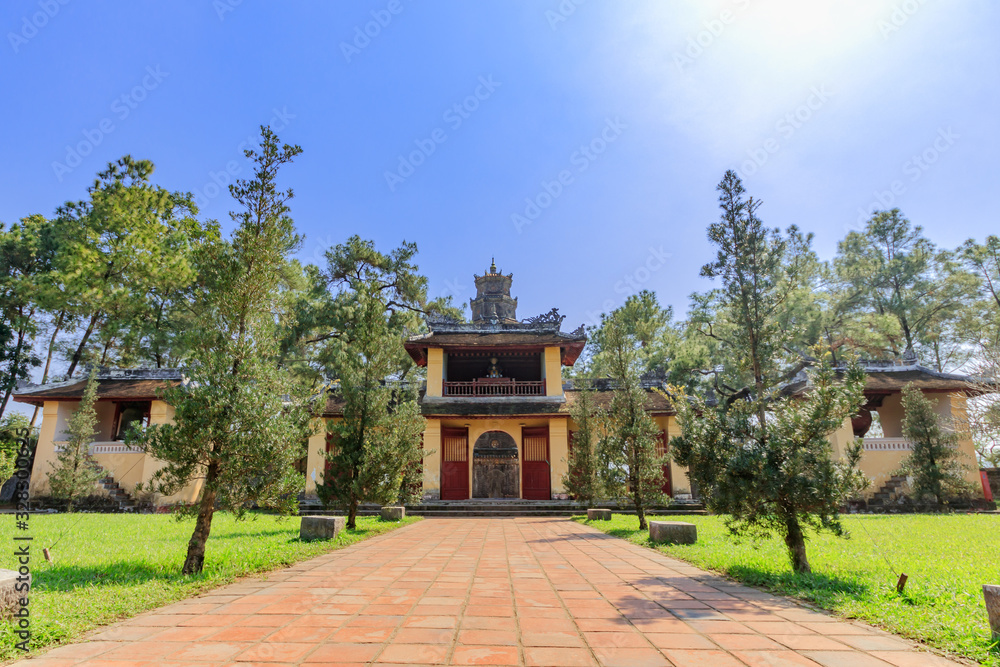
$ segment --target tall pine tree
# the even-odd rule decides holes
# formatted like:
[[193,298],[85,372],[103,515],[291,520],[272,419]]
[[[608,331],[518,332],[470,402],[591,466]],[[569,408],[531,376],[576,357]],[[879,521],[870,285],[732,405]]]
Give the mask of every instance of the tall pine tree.
[[[735,533],[777,533],[784,538],[795,572],[810,572],[806,551],[806,527],[843,533],[837,510],[846,497],[856,490],[860,479],[851,466],[861,454],[857,443],[849,450],[846,462],[834,462],[828,436],[857,411],[863,399],[864,373],[854,365],[840,381],[825,350],[808,356],[796,349],[799,323],[787,314],[810,288],[810,268],[814,263],[809,239],[793,227],[785,234],[765,228],[757,213],[759,202],[745,198],[742,183],[736,174],[729,170],[718,187],[721,218],[709,226],[708,237],[718,248],[716,260],[702,268],[702,275],[721,281],[711,300],[715,317],[703,319],[700,332],[716,344],[719,364],[712,372],[712,401],[700,397],[675,401],[683,436],[673,439],[673,456],[688,469],[713,512],[729,515],[729,528]],[[801,397],[788,390],[791,382],[805,368],[818,364],[818,370],[809,374],[808,388]]]
[[230,185],[230,192],[242,209],[231,214],[237,225],[230,242],[214,243],[203,251],[200,268],[201,287],[193,303],[192,340],[196,341],[186,368],[187,384],[164,391],[163,399],[175,408],[174,424],[152,426],[143,434],[135,434],[147,453],[167,463],[154,477],[148,490],[166,495],[174,494],[194,480],[203,480],[198,503],[187,510],[197,516],[183,568],[185,575],[202,571],[215,508],[233,511],[239,519],[251,504],[288,513],[294,511],[305,478],[294,469],[310,433],[311,412],[305,389],[279,361],[279,335],[292,319],[285,289],[290,255],[300,244],[287,204],[293,193],[277,189],[277,172],[302,151],[298,146],[282,145],[269,127],[262,127],[260,149],[245,152],[255,165],[254,178]]

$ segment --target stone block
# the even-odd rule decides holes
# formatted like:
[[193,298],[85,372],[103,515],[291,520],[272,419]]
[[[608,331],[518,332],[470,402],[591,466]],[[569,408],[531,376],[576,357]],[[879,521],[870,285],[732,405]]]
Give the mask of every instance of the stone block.
[[612,513],[610,509],[596,509],[592,508],[587,510],[587,516],[588,520],[611,520],[612,516]]
[[993,640],[1000,640],[1000,585],[984,585],[983,590],[989,623],[992,633]]
[[695,525],[687,522],[671,521],[649,521],[649,527],[650,537],[653,542],[661,543],[692,544],[696,543],[697,539],[697,529]]
[[401,506],[387,506],[381,508],[380,513],[381,519],[385,521],[399,521],[403,519],[405,515],[405,507]]
[[[16,590],[18,574],[16,570],[0,569],[0,618],[9,617],[11,613],[17,610],[19,606],[19,599],[28,596],[27,592]],[[30,585],[30,575],[29,576],[28,582]]]
[[327,540],[336,537],[346,526],[346,517],[338,516],[301,516],[300,533],[300,540],[306,541],[317,540]]

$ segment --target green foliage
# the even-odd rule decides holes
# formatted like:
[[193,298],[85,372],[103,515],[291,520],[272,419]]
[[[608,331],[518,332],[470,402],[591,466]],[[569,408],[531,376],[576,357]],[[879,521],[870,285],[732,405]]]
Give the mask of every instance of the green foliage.
[[[637,342],[641,373],[666,369],[681,341],[681,336],[673,320],[673,311],[671,307],[661,307],[655,293],[647,290],[629,296],[621,307],[617,309],[617,321]],[[601,325],[588,328],[588,344],[581,359],[575,364],[574,369],[569,375],[575,377],[605,377],[609,375],[609,353],[607,348],[608,315],[602,315]]]
[[[677,402],[683,435],[672,440],[674,457],[688,468],[712,511],[729,515],[728,524],[734,534],[765,535],[774,533],[803,538],[802,544],[788,544],[794,567],[798,558],[804,558],[804,541],[801,525],[843,535],[838,508],[867,484],[855,467],[862,451],[856,441],[843,462],[834,462],[828,436],[854,414],[863,399],[864,373],[856,366],[849,369],[842,383],[831,365],[826,361],[810,374],[811,385],[802,398],[775,401],[767,405],[766,430],[760,428],[754,401],[737,401],[725,410],[707,404],[702,398]],[[801,527],[797,534],[790,524]]]
[[18,381],[28,380],[32,369],[40,365],[41,361],[35,349],[35,339],[40,330],[39,321],[44,310],[46,277],[51,272],[56,246],[54,239],[57,230],[52,222],[37,214],[25,218],[7,230],[0,223],[0,417],[4,414]]
[[89,445],[94,441],[97,418],[95,407],[97,396],[98,383],[95,370],[91,370],[80,404],[69,421],[66,429],[68,440],[52,464],[52,470],[47,473],[52,497],[67,500],[67,512],[72,512],[73,505],[76,500],[93,492],[96,482],[104,476],[103,471],[96,467],[88,452]]
[[38,431],[30,426],[29,421],[24,415],[17,413],[9,413],[0,419],[0,486],[16,472],[16,464],[17,454],[20,448],[20,440],[26,432],[28,451],[33,451],[37,443]]
[[976,341],[985,347],[996,349],[1000,341],[1000,237],[991,234],[981,245],[972,239],[967,240],[958,251],[960,259],[968,271],[978,278],[978,297],[972,308],[967,308],[964,312],[965,318],[962,327],[970,341]]
[[162,364],[173,354],[166,346],[165,330],[170,327],[169,305],[196,280],[194,258],[202,243],[218,238],[215,222],[204,226],[193,217],[197,210],[190,193],[171,192],[152,184],[153,163],[126,156],[107,166],[88,191],[88,200],[67,203],[57,210],[59,249],[52,278],[51,311],[65,311],[82,330],[71,355],[67,376],[72,376],[80,362],[127,365],[154,360]]
[[599,434],[597,408],[594,402],[594,394],[589,382],[581,379],[576,381],[577,389],[575,401],[570,408],[570,416],[577,426],[577,430],[573,433],[568,460],[567,471],[562,480],[565,490],[577,501],[590,504],[599,494],[595,453],[595,444]]
[[912,490],[917,500],[929,498],[940,504],[952,498],[969,496],[973,489],[964,476],[971,467],[962,462],[963,455],[958,448],[959,434],[953,430],[954,424],[943,425],[932,404],[915,385],[907,384],[903,391],[902,405],[904,409],[903,434],[911,442],[912,450],[902,464],[902,473],[913,477]]
[[[687,516],[682,519],[697,525],[698,541],[695,545],[653,545],[647,532],[636,530],[632,516],[614,515],[611,521],[579,521],[597,529],[722,574],[744,584],[762,588],[777,595],[791,596],[831,611],[843,618],[861,620],[886,630],[992,667],[1000,667],[1000,653],[990,650],[990,634],[981,586],[984,580],[996,580],[1000,573],[996,561],[984,560],[983,555],[1000,552],[1000,526],[996,515],[939,515],[847,516],[842,520],[852,539],[844,540],[828,535],[817,535],[811,543],[814,572],[801,575],[787,571],[784,542],[771,538],[733,540],[723,516]],[[910,576],[903,595],[896,592],[895,584],[901,571]]]
[[[299,541],[299,521],[254,512],[250,521],[239,521],[231,513],[217,513],[212,530],[213,549],[202,572],[195,576],[182,575],[180,565],[193,521],[176,521],[167,515],[90,514],[64,515],[32,515],[31,530],[36,544],[49,546],[54,560],[50,563],[41,558],[32,559],[32,619],[30,648],[35,651],[76,640],[88,631],[218,587],[250,575],[260,574],[351,545],[420,520],[406,516],[401,522],[383,522],[377,517],[360,517],[356,529],[343,531],[331,541]],[[15,625],[0,622],[0,661],[25,657],[15,649]],[[14,521],[0,521],[0,539],[12,545]],[[0,561],[0,568],[17,567],[12,549]]]
[[843,290],[848,293],[851,306],[855,310],[895,319],[895,326],[887,326],[880,331],[883,338],[883,354],[897,358],[906,350],[925,351],[939,370],[962,365],[967,357],[967,351],[961,344],[961,336],[956,329],[961,319],[964,306],[977,291],[977,281],[950,252],[940,250],[924,236],[921,226],[913,226],[898,209],[876,212],[861,232],[851,232],[839,245],[833,268]]
[[620,502],[628,502],[634,507],[641,529],[646,526],[645,512],[647,508],[663,501],[663,467],[665,459],[657,454],[656,447],[659,430],[646,411],[647,394],[640,381],[643,359],[640,352],[641,342],[630,330],[625,310],[618,309],[604,319],[603,356],[608,374],[615,386],[609,407],[600,414],[601,427],[596,448],[597,474],[603,494]]
[[146,491],[170,496],[197,479],[204,480],[198,505],[187,510],[199,514],[184,567],[184,573],[200,573],[215,506],[234,512],[239,518],[251,504],[287,513],[294,512],[305,479],[295,470],[295,463],[305,454],[304,444],[311,433],[309,391],[279,361],[279,332],[293,318],[288,297],[283,288],[290,271],[288,257],[300,243],[287,204],[293,193],[277,189],[277,171],[302,151],[298,146],[282,145],[269,127],[261,127],[260,151],[246,150],[247,157],[256,164],[253,180],[240,179],[229,188],[241,211],[230,214],[237,225],[229,242],[216,241],[205,248],[201,260],[201,288],[192,295],[190,333],[193,344],[186,370],[188,383],[163,391],[162,398],[175,408],[174,423],[151,426],[145,433],[132,432],[129,440],[141,443],[145,451],[167,464],[155,474]]
[[354,237],[328,252],[328,278],[339,290],[330,304],[327,321],[333,331],[321,355],[327,375],[338,379],[334,392],[343,402],[343,419],[329,424],[337,447],[328,455],[323,484],[316,489],[323,503],[347,509],[349,527],[353,526],[360,502],[390,503],[413,498],[423,453],[419,439],[425,425],[417,403],[416,386],[399,380],[406,356],[402,344],[402,334],[413,313],[419,312],[426,296],[426,279],[419,275],[411,260],[417,249],[411,244],[405,244],[388,255],[378,252],[371,242]]
[[[702,268],[703,276],[720,279],[722,285],[704,303],[715,317],[705,317],[697,329],[715,344],[720,364],[713,373],[713,396],[679,397],[675,402],[683,435],[673,440],[673,457],[687,468],[713,512],[729,514],[732,533],[782,534],[795,572],[808,572],[804,526],[842,534],[837,508],[857,490],[861,477],[852,470],[861,453],[856,444],[842,463],[834,463],[828,439],[862,404],[865,374],[857,365],[849,367],[840,382],[828,354],[818,349],[819,360],[796,349],[803,342],[789,313],[798,311],[812,285],[814,257],[810,248],[811,238],[791,227],[786,234],[767,229],[756,215],[760,203],[743,197],[745,191],[737,175],[730,170],[719,185],[721,220],[709,226],[709,239],[719,247],[716,260]],[[791,381],[813,363],[819,366],[808,375],[809,385],[802,397],[786,390]]]

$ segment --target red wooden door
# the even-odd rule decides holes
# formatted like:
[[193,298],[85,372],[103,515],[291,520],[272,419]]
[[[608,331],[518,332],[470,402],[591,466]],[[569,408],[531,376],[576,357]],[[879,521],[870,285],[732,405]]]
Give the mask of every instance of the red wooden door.
[[[656,455],[662,457],[666,457],[669,451],[668,442],[668,435],[666,431],[661,431],[657,440],[656,447]],[[664,481],[662,487],[663,494],[672,495],[672,484],[670,471],[671,467],[669,461],[662,467]]]
[[548,427],[523,428],[522,434],[523,442],[523,460],[522,464],[523,476],[522,493],[524,499],[537,500],[551,500],[549,450],[549,436]]
[[468,430],[464,428],[442,428],[441,438],[442,446],[441,483],[441,500],[462,500],[470,498],[469,483],[469,457]]

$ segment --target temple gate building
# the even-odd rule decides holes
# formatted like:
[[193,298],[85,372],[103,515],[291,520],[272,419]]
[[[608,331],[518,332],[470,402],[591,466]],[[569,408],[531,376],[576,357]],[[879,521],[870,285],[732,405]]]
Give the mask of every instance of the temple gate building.
[[[583,327],[565,333],[558,310],[519,321],[516,298],[511,296],[512,274],[502,274],[493,263],[482,276],[475,276],[477,295],[470,300],[471,322],[428,318],[428,332],[408,338],[403,346],[417,365],[426,368],[426,382],[419,399],[424,421],[423,497],[428,501],[458,501],[476,498],[547,500],[568,498],[563,481],[576,424],[569,413],[580,392],[562,378],[562,369],[574,365],[587,343]],[[829,437],[835,457],[843,457],[847,445],[856,437],[863,438],[864,450],[860,467],[872,482],[865,496],[878,497],[900,486],[893,474],[912,448],[902,434],[901,390],[911,382],[935,402],[938,413],[958,424],[965,424],[966,399],[982,390],[966,376],[937,372],[920,366],[914,357],[869,364],[865,406]],[[174,409],[156,397],[159,388],[184,382],[180,369],[157,370],[110,370],[99,373],[97,439],[90,447],[91,456],[127,494],[163,465],[120,441],[128,425],[138,420],[146,424],[170,423]],[[43,415],[30,489],[34,497],[49,493],[47,472],[66,439],[65,428],[85,389],[85,378],[24,388],[15,393],[15,400],[40,407]],[[318,415],[317,433],[311,437],[298,469],[305,475],[305,497],[314,497],[324,471],[324,452],[332,446],[324,425],[342,417],[342,405],[332,395]],[[662,391],[663,378],[645,378],[646,410],[660,431],[658,451],[667,453],[670,439],[680,433],[672,406]],[[684,468],[671,461],[664,468],[663,491],[678,500],[695,496]],[[964,432],[958,445],[969,466],[968,479],[985,497],[971,436]],[[153,499],[159,505],[197,500],[201,485],[193,483],[173,496]],[[598,380],[594,396],[596,405],[609,405],[613,390]],[[875,421],[882,433],[868,433]]]

